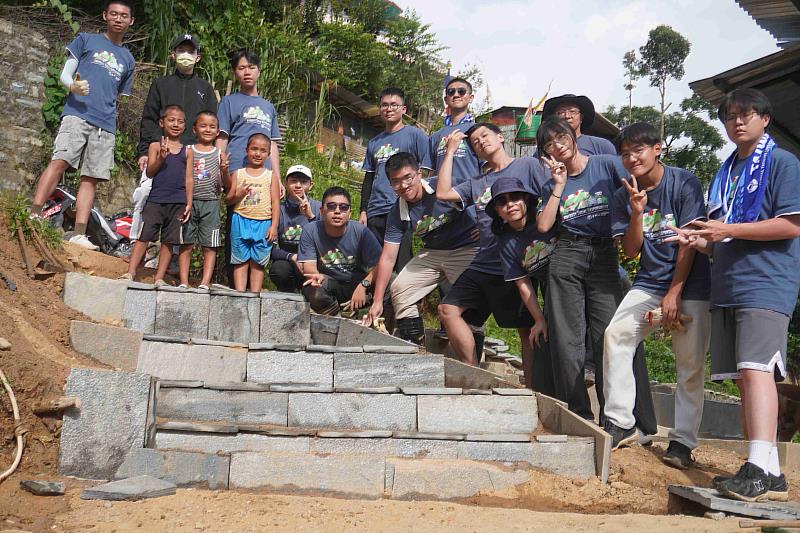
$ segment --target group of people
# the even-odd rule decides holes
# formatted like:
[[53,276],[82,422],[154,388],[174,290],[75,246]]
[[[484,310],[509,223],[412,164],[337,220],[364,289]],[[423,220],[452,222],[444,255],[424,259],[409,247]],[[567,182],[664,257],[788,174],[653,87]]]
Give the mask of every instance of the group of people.
[[[176,73],[154,80],[142,117],[139,166],[144,173],[138,195],[143,223],[126,278],[132,279],[149,240],[162,242],[156,282],[161,284],[173,246],[179,246],[180,284],[188,286],[189,257],[194,244],[203,248],[204,266],[200,286],[210,286],[217,246],[225,242],[236,290],[261,290],[266,264],[278,290],[303,292],[315,312],[330,314],[367,307],[364,324],[391,314],[399,337],[422,344],[425,333],[417,302],[438,287],[442,295],[438,313],[453,351],[466,363],[477,365],[485,322],[492,314],[499,326],[519,331],[526,386],[564,401],[577,415],[594,419],[583,373],[588,356],[594,361],[601,422],[617,448],[632,443],[653,414],[638,404],[650,396],[640,343],[659,324],[671,331],[678,377],[674,423],[664,461],[678,468],[691,467],[702,414],[705,355],[710,343],[712,379],[734,379],[740,388],[745,435],[750,442],[748,459],[736,474],[713,480],[720,493],[741,500],[788,499],[788,487],[780,469],[776,444],[778,402],[775,382],[786,376],[787,332],[800,285],[800,163],[766,132],[773,114],[768,99],[756,89],[737,89],[724,96],[717,114],[736,148],[711,181],[707,196],[699,179],[689,171],[661,164],[662,141],[652,124],[627,125],[612,142],[583,133],[595,117],[590,99],[569,94],[546,101],[537,135],[537,156],[512,158],[504,148],[504,133],[493,123],[477,122],[468,110],[474,96],[469,80],[452,77],[444,91],[449,113],[442,128],[430,135],[402,121],[406,109],[402,90],[388,87],[380,95],[380,113],[386,128],[368,143],[358,217],[345,187],[329,187],[318,201],[310,197],[314,176],[303,164],[288,169],[281,184],[276,109],[258,94],[259,57],[245,50],[232,54],[231,65],[240,89],[217,103],[211,87],[194,73],[201,47],[193,35],[180,35],[171,46]],[[112,163],[117,96],[130,91],[134,63],[121,38],[134,19],[128,1],[112,0],[105,8],[106,34],[81,34],[66,47],[69,54],[60,79],[70,91],[51,161],[37,185],[30,216],[40,216],[42,205],[66,168],[81,168],[75,243],[91,247],[84,230],[97,182],[108,179]],[[630,290],[620,273],[618,247],[639,265]],[[220,202],[228,204],[225,240],[221,238]],[[423,246],[413,253],[414,236]]]

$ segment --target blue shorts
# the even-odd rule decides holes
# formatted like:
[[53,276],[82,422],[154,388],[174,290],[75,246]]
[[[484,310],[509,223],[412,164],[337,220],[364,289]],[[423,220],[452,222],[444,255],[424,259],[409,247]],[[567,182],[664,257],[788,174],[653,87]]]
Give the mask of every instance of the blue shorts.
[[231,222],[231,264],[240,264],[252,261],[262,266],[266,266],[270,257],[272,245],[267,239],[267,233],[271,226],[272,220],[259,220],[249,219],[234,212]]

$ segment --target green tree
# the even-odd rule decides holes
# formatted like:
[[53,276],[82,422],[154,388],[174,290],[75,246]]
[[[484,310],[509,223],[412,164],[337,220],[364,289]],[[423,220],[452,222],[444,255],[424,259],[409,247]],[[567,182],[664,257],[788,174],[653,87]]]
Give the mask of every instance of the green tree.
[[635,82],[643,75],[638,65],[638,60],[635,50],[630,50],[624,54],[622,63],[625,70],[626,82],[623,86],[628,93],[628,117],[630,123],[632,108],[632,92],[635,87]]
[[684,75],[684,62],[690,51],[691,45],[689,41],[669,26],[660,25],[650,31],[648,41],[639,49],[640,59],[638,63],[638,68],[642,74],[648,77],[651,86],[658,89],[661,101],[660,113],[661,117],[659,130],[662,138],[664,138],[665,126],[665,116],[668,105],[666,103],[666,85],[669,79],[681,80]]
[[383,87],[385,79],[383,67],[391,61],[386,47],[381,43],[375,41],[374,36],[367,32],[358,24],[333,22],[320,24],[316,42],[321,64],[321,74],[327,78],[336,80],[339,84],[362,97],[371,98],[378,94]]

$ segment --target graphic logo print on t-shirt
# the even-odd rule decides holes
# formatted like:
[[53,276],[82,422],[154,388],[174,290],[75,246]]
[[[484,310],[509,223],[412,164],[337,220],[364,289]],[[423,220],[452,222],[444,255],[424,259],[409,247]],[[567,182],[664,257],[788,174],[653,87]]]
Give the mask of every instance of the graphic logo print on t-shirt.
[[244,111],[241,118],[247,123],[254,123],[267,130],[271,129],[271,124],[272,118],[268,115],[258,106],[251,106]]
[[486,206],[491,199],[491,186],[487,186],[483,192],[473,200],[477,210],[484,210]]
[[386,162],[391,156],[400,151],[399,148],[395,148],[389,143],[383,145],[377,150],[375,154],[375,158],[378,164]]
[[[446,146],[449,136],[444,136],[439,142],[437,149],[437,157],[443,157],[446,151]],[[462,139],[455,153],[454,157],[459,158],[465,157],[468,148],[466,142]]]
[[590,192],[581,189],[570,195],[565,198],[561,207],[562,220],[566,221],[582,217],[587,217],[591,219],[609,214],[609,201],[602,191],[596,191],[593,196]]
[[345,273],[349,273],[355,270],[356,262],[354,256],[347,256],[337,248],[332,249],[322,255],[320,259],[325,266],[329,269]]
[[525,252],[523,257],[522,266],[524,270],[530,273],[534,271],[546,260],[547,260],[554,246],[544,241],[534,241],[525,248]]
[[100,52],[95,52],[92,57],[92,63],[104,67],[115,80],[119,81],[125,70],[125,66],[119,63],[113,53],[108,51],[104,51]]
[[209,178],[209,171],[205,167],[206,162],[204,158],[198,158],[194,160],[194,171],[195,181],[198,182],[205,179]]
[[287,227],[284,233],[284,239],[286,242],[299,243],[303,231],[303,227],[298,224],[298,225]]
[[668,227],[674,226],[675,220],[674,215],[670,213],[665,215],[657,209],[652,209],[644,213],[643,218],[643,233],[645,238],[657,244],[662,244],[667,237],[675,236],[675,232]]
[[414,234],[421,237],[441,227],[446,224],[451,220],[451,216],[444,213],[435,218],[426,214],[420,219],[414,231]]

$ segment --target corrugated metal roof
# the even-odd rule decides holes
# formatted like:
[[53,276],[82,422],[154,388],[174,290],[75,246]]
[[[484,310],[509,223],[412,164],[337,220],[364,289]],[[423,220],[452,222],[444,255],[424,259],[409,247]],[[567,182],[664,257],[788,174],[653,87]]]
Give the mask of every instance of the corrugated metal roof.
[[735,0],[755,21],[758,25],[770,33],[782,48],[796,42],[800,42],[800,0]]

